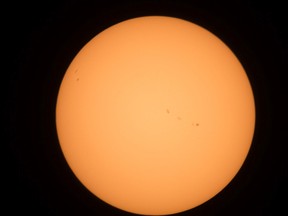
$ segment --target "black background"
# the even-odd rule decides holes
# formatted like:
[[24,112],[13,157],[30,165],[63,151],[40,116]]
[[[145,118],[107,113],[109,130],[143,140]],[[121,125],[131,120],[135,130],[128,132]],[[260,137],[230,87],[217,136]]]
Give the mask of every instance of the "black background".
[[237,56],[246,70],[254,92],[257,116],[255,134],[251,149],[245,163],[233,181],[221,192],[211,200],[191,210],[176,215],[182,216],[241,215],[284,215],[288,212],[285,206],[287,202],[287,140],[284,135],[286,114],[287,86],[284,82],[287,76],[287,17],[284,4],[279,1],[268,2],[244,1],[173,1],[167,0],[107,1],[30,1],[12,2],[7,6],[8,13],[4,20],[8,30],[6,32],[9,38],[9,50],[6,55],[11,62],[8,70],[10,78],[9,87],[9,137],[8,152],[3,152],[3,156],[8,156],[4,164],[7,182],[3,187],[3,191],[8,191],[4,198],[4,206],[8,208],[8,215],[21,214],[48,216],[69,215],[123,215],[133,215],[110,206],[95,197],[81,185],[68,167],[60,150],[55,127],[55,108],[58,90],[63,76],[70,63],[79,50],[91,39],[106,28],[121,21],[131,18],[150,15],[161,15],[177,17],[191,21],[213,32],[229,46]]

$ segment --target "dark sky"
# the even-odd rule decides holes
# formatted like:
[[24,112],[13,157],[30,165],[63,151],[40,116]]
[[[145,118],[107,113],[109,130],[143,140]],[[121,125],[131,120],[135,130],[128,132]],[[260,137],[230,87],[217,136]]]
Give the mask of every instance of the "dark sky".
[[257,116],[255,134],[251,150],[245,163],[235,179],[218,195],[206,203],[194,209],[177,215],[178,216],[203,216],[284,215],[288,213],[285,205],[287,201],[287,180],[288,171],[287,140],[284,136],[286,115],[287,85],[283,83],[286,78],[288,60],[286,12],[283,1],[274,1],[270,3],[251,1],[230,1],[226,3],[207,1],[160,0],[118,1],[81,1],[60,1],[10,2],[7,8],[8,14],[3,21],[8,28],[7,35],[12,43],[7,55],[12,62],[9,71],[10,80],[9,85],[9,134],[8,153],[3,153],[7,158],[5,165],[7,185],[1,185],[6,189],[4,206],[8,207],[8,215],[21,214],[46,216],[73,215],[130,216],[131,214],[114,208],[97,199],[81,185],[67,166],[58,143],[55,125],[55,109],[57,93],[64,73],[72,59],[83,46],[98,33],[110,26],[126,19],[148,15],[159,15],[172,16],[185,19],[200,25],[214,33],[230,47],[242,63],[251,82],[255,97]]

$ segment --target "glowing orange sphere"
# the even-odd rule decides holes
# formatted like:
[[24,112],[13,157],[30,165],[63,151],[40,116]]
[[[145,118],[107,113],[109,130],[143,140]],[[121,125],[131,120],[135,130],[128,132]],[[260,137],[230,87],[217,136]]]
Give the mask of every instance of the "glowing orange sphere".
[[156,16],[147,16],[128,20],[112,26],[99,34],[86,44],[74,59],[65,74],[59,92],[56,110],[56,120],[58,136],[63,153],[71,169],[83,184],[88,189],[99,198],[113,206],[129,212],[150,215],[160,215],[176,213],[193,208],[209,200],[222,190],[233,178],[242,166],[252,142],[255,122],[255,110],[253,94],[248,78],[241,64],[229,48],[213,34],[199,26],[187,21],[176,18]]

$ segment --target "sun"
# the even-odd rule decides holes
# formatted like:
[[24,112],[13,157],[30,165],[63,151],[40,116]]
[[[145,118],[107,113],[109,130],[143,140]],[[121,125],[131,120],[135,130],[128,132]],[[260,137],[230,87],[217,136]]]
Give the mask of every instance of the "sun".
[[110,205],[128,212],[147,215],[163,215],[181,212],[198,206],[209,200],[225,188],[235,176],[241,167],[249,151],[253,138],[256,116],[253,92],[245,70],[235,55],[217,36],[200,26],[179,18],[159,16],[148,16],[130,19],[114,25],[97,35],[82,48],[70,64],[61,83],[57,100],[56,113],[56,124],[60,145],[69,166],[84,186],[96,196]]

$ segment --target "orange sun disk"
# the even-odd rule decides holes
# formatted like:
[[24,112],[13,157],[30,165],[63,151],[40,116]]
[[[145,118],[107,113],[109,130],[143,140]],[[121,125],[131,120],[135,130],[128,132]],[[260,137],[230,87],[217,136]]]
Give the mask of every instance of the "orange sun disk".
[[247,76],[237,57],[233,53],[219,38],[203,28],[190,22],[176,18],[157,16],[148,16],[128,20],[114,25],[97,35],[82,48],[68,68],[61,84],[57,101],[56,114],[56,124],[60,145],[68,164],[82,184],[96,196],[110,205],[128,212],[149,215],[162,215],[176,213],[191,209],[209,200],[221,191],[236,175],[246,158],[253,138],[255,122],[255,110],[253,93]]

